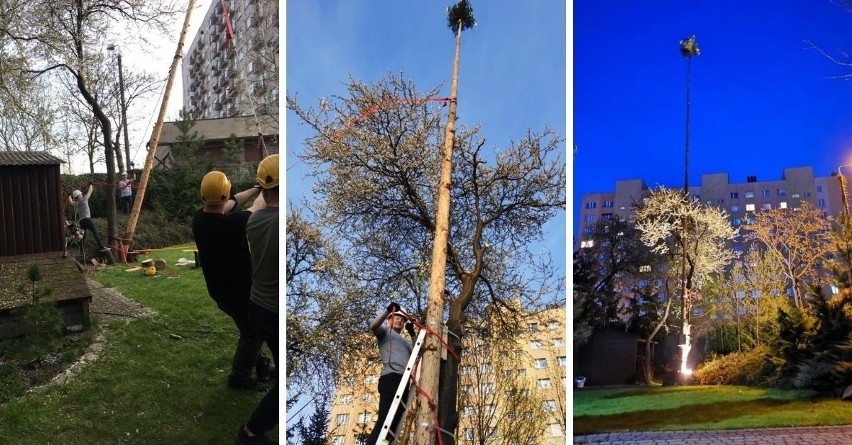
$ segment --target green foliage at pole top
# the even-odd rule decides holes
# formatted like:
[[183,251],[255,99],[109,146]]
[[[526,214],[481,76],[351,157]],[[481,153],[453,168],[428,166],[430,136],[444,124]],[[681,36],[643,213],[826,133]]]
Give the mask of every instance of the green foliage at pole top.
[[476,25],[475,19],[473,16],[473,11],[468,0],[460,0],[453,6],[447,8],[448,26],[452,31],[455,36],[458,31],[459,25],[461,25],[461,30],[464,31]]
[[683,56],[688,58],[688,57],[700,55],[700,49],[698,48],[695,35],[693,35],[688,38],[680,41],[680,51]]

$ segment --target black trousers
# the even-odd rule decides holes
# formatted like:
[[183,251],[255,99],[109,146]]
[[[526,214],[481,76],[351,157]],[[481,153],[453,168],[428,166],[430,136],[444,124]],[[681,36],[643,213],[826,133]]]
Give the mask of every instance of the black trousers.
[[99,249],[103,250],[105,246],[102,242],[96,229],[91,219],[89,218],[84,218],[79,220],[80,228],[85,229],[84,234],[80,244],[81,244],[81,253],[83,250],[83,244],[85,240],[87,233],[91,232],[94,237]]
[[[255,434],[264,434],[275,426],[278,422],[279,413],[278,394],[278,373],[276,373],[274,385],[263,398],[256,408],[247,424],[250,431]],[[278,314],[250,302],[249,314],[251,320],[255,325],[261,336],[271,350],[276,367],[278,369],[278,338],[279,334],[278,323]]]
[[[391,406],[396,392],[402,379],[402,374],[390,373],[380,377],[378,382],[379,402],[378,418],[372,431],[367,441],[367,445],[376,445],[381,430]],[[390,431],[394,430],[401,419],[404,411],[401,406],[397,411],[390,426]],[[410,389],[408,386],[402,396],[402,400],[405,400]]]

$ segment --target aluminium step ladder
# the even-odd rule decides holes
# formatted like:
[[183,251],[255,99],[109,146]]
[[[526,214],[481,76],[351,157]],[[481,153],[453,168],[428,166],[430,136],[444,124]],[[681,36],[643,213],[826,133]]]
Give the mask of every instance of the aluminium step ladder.
[[[397,443],[399,433],[402,426],[405,422],[405,416],[402,416],[392,432],[390,427],[396,415],[397,411],[401,408],[407,414],[408,408],[413,400],[416,392],[413,387],[409,390],[405,401],[401,400],[409,382],[410,377],[417,364],[419,369],[419,354],[427,333],[427,329],[421,329],[413,347],[399,386],[395,394],[394,399],[384,421],[376,443],[380,445],[392,445]],[[419,380],[419,371],[415,375]]]

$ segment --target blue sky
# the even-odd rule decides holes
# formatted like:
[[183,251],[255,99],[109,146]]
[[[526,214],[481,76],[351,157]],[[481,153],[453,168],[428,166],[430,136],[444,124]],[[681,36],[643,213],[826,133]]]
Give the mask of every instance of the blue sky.
[[[424,91],[444,82],[440,96],[449,96],[455,37],[447,27],[445,8],[454,2],[347,1],[316,2],[288,2],[286,8],[286,90],[288,95],[295,95],[302,104],[317,105],[319,98],[346,94],[343,85],[349,73],[356,79],[371,83],[393,72],[402,72]],[[566,136],[566,12],[564,2],[532,2],[528,4],[505,0],[474,1],[472,5],[478,26],[463,33],[460,68],[458,114],[460,124],[470,126],[480,122],[488,146],[507,146],[511,138],[519,139],[529,128],[540,130],[549,124],[559,135]],[[311,133],[289,112],[286,117],[287,181],[287,202],[298,202],[310,188],[305,178],[306,166],[294,156],[304,149],[303,142]],[[553,256],[561,260],[565,258],[566,215],[561,215],[546,227],[546,239]]]
[[746,182],[746,175],[757,175],[758,180],[780,180],[783,168],[812,165],[816,176],[827,176],[839,166],[852,161],[852,83],[832,77],[852,74],[852,67],[838,66],[807,45],[808,39],[837,57],[852,49],[852,14],[828,0],[723,2],[705,1],[661,1],[613,0],[580,0],[573,3],[573,141],[580,147],[573,161],[574,236],[581,194],[613,191],[617,179],[644,179],[647,184],[683,187],[687,61],[680,55],[678,41],[695,34],[702,54],[692,59],[690,162],[690,185],[700,185],[700,174],[728,172],[731,182]]

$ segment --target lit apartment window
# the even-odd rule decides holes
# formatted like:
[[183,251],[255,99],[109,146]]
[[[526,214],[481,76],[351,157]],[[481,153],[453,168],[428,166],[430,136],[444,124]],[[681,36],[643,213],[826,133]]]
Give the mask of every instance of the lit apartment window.
[[754,192],[750,191],[746,192],[745,193],[745,198],[747,199],[754,198]]
[[641,265],[639,268],[639,272],[642,273],[647,273],[651,272],[651,266],[649,265]]
[[337,426],[344,425],[348,423],[349,416],[348,412],[347,414],[340,414],[336,415],[335,420]]
[[753,212],[755,209],[755,205],[750,203],[751,204],[746,204],[745,208],[747,212],[748,211]]
[[738,192],[731,192],[730,194],[730,198],[733,199],[738,199]]
[[800,194],[798,193],[793,193],[791,196],[792,199],[800,199]]
[[732,213],[741,211],[740,210],[740,207],[735,205],[733,206],[731,206],[731,211]]
[[551,381],[548,377],[548,379],[538,379],[537,382],[537,387],[540,389],[550,389],[552,386]]
[[545,411],[551,411],[551,412],[556,410],[556,402],[553,400],[547,400],[543,402],[542,406]]
[[626,206],[625,205],[621,205],[620,207],[619,205],[619,210],[626,210]]
[[534,367],[538,369],[543,369],[548,367],[547,361],[546,358],[539,358],[534,360]]
[[585,206],[586,209],[595,209],[597,204],[596,202],[587,202]]
[[771,210],[772,208],[772,204],[770,203],[765,203],[761,205],[761,210]]
[[784,209],[788,208],[787,207],[787,203],[785,202],[780,202],[779,204],[779,208]]
[[777,196],[782,197],[786,196],[786,190],[784,189],[777,189]]
[[464,384],[460,386],[460,391],[465,394],[471,394],[473,391],[473,389],[472,385],[468,384]]
[[763,190],[762,193],[762,197],[769,197],[770,195],[770,191],[768,190]]

